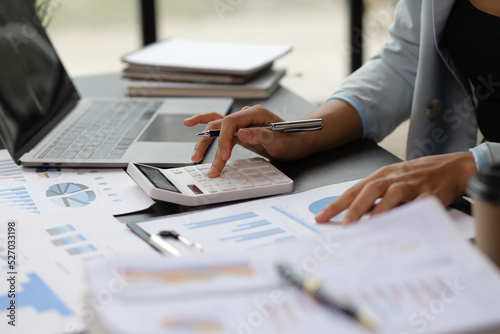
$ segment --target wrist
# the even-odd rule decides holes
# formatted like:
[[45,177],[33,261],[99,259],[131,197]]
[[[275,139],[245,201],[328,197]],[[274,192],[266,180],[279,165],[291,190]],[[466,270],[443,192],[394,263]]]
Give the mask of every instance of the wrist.
[[470,152],[459,152],[455,153],[458,159],[455,162],[456,166],[460,168],[460,172],[462,183],[461,187],[462,189],[462,193],[464,193],[467,186],[468,181],[473,175],[477,173],[477,169],[475,160],[473,154]]

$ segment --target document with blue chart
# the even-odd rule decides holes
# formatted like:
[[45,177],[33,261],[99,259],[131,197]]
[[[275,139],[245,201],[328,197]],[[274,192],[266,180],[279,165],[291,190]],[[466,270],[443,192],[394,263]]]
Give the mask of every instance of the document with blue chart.
[[317,236],[322,230],[341,229],[340,223],[345,213],[333,218],[331,222],[326,224],[317,224],[314,219],[316,213],[339,196],[357,181],[352,181],[339,184],[327,186],[304,192],[285,196],[279,196],[251,201],[193,213],[164,218],[134,224],[150,235],[155,234],[162,230],[174,230],[189,239],[202,245],[205,251],[236,249],[247,249]]
[[[72,210],[50,214],[28,215],[15,220],[17,233],[16,266],[16,284],[15,299],[9,292],[10,286],[6,280],[7,273],[11,270],[7,265],[8,254],[7,229],[0,229],[0,271],[3,275],[0,284],[0,318],[7,319],[7,308],[14,299],[17,317],[16,327],[7,326],[7,321],[0,321],[0,333],[48,333],[80,333],[84,327],[84,321],[90,314],[84,304],[85,282],[82,264],[90,260],[108,258],[119,254],[159,256],[153,249],[139,239],[104,209],[97,207],[80,207]],[[1,226],[6,226],[7,221],[0,217]],[[120,282],[115,282],[114,287],[118,287]]]
[[112,214],[117,215],[146,209],[154,203],[122,169],[77,169],[52,167],[40,168],[24,168],[16,165],[9,155],[6,150],[0,150],[0,211],[11,217],[18,217],[23,215],[38,214],[66,211],[85,206],[102,206]]
[[[458,233],[447,212],[435,197],[418,200],[344,228],[334,229],[308,240],[285,243],[277,240],[273,246],[241,251],[216,252],[200,256],[141,258],[121,257],[90,262],[86,265],[90,295],[97,297],[117,273],[128,283],[127,288],[118,292],[103,311],[97,313],[95,320],[109,330],[108,334],[141,333],[208,333],[217,334],[240,333],[250,334],[267,333],[293,334],[312,333],[390,333],[401,334],[424,333],[486,333],[483,329],[497,329],[488,333],[497,333],[500,326],[500,275],[497,269]],[[304,277],[316,277],[328,293],[359,309],[370,313],[375,319],[376,330],[370,331],[334,308],[328,308],[304,292],[293,287],[279,275],[275,265],[279,263],[288,265]],[[291,206],[306,207],[319,199],[308,192],[298,200],[291,198],[286,206],[279,200],[268,201],[271,207],[275,201],[288,213]],[[264,215],[265,211],[259,203],[253,202],[247,208],[252,206],[254,213],[270,221],[278,216]],[[220,225],[235,224],[249,217],[229,218]],[[262,239],[269,243],[279,235],[270,233]],[[301,231],[297,226],[283,234]],[[243,239],[240,244],[248,243],[258,239]],[[201,222],[197,217],[193,222],[198,227]],[[272,220],[272,225],[286,229]],[[283,223],[293,225],[289,220],[283,219]]]

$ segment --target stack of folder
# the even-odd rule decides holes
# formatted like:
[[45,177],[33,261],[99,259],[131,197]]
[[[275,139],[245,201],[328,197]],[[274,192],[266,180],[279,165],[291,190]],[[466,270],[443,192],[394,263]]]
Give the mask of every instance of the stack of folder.
[[126,85],[128,94],[132,96],[222,96],[238,98],[267,98],[278,88],[280,79],[285,75],[285,69],[273,67],[273,62],[291,51],[291,47],[287,45],[260,45],[236,44],[193,41],[179,38],[171,38],[152,44],[122,57],[127,66],[123,71],[123,77],[127,79]]

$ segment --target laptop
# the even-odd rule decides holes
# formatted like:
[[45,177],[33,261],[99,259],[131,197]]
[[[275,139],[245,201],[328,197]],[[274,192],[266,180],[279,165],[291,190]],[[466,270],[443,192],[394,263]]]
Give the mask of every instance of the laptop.
[[134,97],[112,98],[81,98],[64,68],[45,31],[36,16],[30,0],[0,1],[0,99],[0,138],[16,163],[25,166],[110,167],[126,167],[130,161],[164,167],[184,166],[193,163],[190,158],[197,140],[196,133],[203,130],[203,125],[192,128],[184,127],[182,120],[198,113],[213,111],[226,115],[234,101],[230,98],[138,98]]

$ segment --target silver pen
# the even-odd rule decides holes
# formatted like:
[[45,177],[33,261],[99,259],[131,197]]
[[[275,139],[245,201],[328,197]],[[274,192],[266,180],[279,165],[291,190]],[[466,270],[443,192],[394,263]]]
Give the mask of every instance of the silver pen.
[[179,240],[187,246],[189,247],[193,247],[197,249],[203,253],[203,249],[202,245],[196,242],[192,242],[190,241],[186,238],[178,233],[174,231],[168,230],[163,230],[158,233],[159,236],[164,237],[168,237]]
[[[296,132],[315,131],[323,129],[323,119],[310,119],[308,120],[289,121],[283,122],[277,122],[264,125],[250,126],[252,127],[256,127],[268,129],[272,131],[283,132]],[[202,137],[218,137],[220,134],[220,130],[208,130],[201,132],[197,133],[197,136]],[[236,131],[235,136],[238,135]]]
[[180,257],[181,253],[174,247],[167,242],[158,234],[153,234],[155,235],[151,235],[148,242],[162,253],[172,255],[176,257]]

